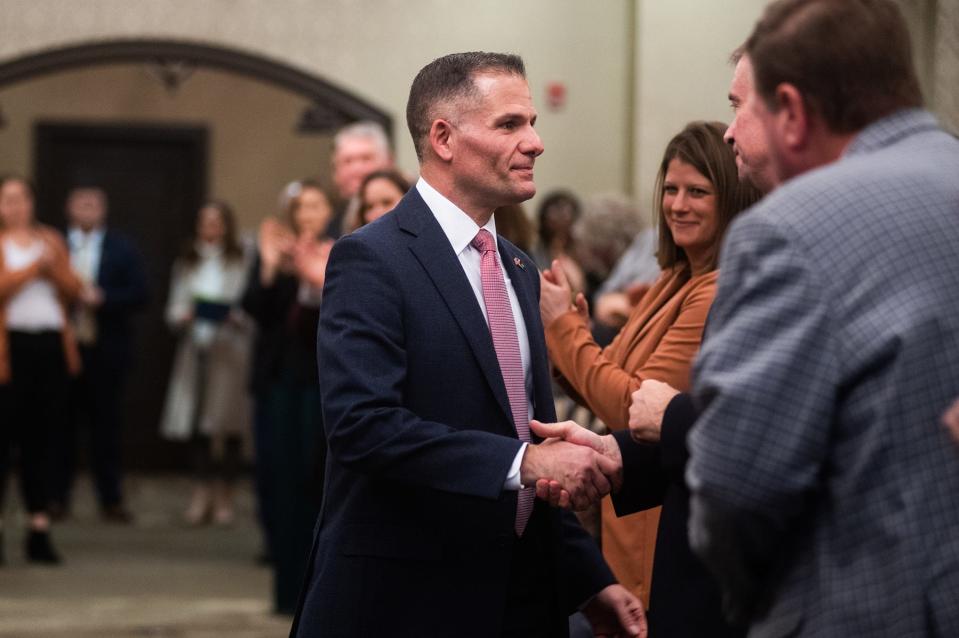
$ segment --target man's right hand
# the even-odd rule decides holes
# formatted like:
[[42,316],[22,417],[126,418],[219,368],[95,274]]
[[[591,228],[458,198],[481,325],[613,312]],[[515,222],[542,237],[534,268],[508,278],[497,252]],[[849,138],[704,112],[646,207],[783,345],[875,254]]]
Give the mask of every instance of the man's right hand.
[[562,491],[566,493],[565,501],[576,510],[585,509],[610,492],[612,486],[609,478],[616,475],[618,468],[614,462],[598,453],[594,449],[555,438],[551,438],[539,444],[530,444],[527,448],[520,467],[521,481],[524,485],[532,485],[543,479],[555,481]]
[[[583,489],[577,493],[569,489],[570,481],[559,472],[573,468],[553,468],[535,477],[537,496],[554,506],[582,510],[587,508],[614,489],[618,489],[622,479],[622,459],[618,444],[611,436],[600,436],[579,425],[572,421],[546,424],[533,420],[530,425],[532,431],[547,440],[538,446],[528,446],[527,455],[535,447],[546,449],[547,445],[555,446],[560,445],[578,447],[587,454],[582,458],[593,459],[595,465],[592,469],[599,470],[605,480],[605,489],[597,490]],[[525,485],[530,484],[523,475],[521,479]]]

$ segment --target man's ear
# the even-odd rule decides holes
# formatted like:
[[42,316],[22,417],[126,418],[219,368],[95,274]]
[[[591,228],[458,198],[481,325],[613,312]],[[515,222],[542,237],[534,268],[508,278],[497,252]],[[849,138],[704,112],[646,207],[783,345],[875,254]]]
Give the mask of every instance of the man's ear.
[[443,119],[437,119],[432,122],[428,136],[429,143],[435,155],[443,161],[448,162],[451,160],[453,155],[451,141],[453,127],[449,122]]
[[806,147],[809,141],[811,113],[799,89],[794,85],[787,83],[782,83],[776,87],[774,94],[774,103],[776,107],[776,116],[784,145],[792,151],[799,151]]

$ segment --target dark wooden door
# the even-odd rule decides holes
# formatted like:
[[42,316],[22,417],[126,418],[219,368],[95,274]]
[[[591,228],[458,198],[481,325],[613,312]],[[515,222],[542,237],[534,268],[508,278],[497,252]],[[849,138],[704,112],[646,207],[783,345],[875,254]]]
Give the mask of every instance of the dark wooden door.
[[109,196],[108,225],[131,238],[143,256],[150,293],[149,305],[136,319],[135,359],[125,391],[123,411],[124,437],[124,465],[131,469],[163,469],[184,466],[184,450],[159,438],[158,426],[169,376],[175,342],[163,319],[173,260],[193,230],[195,215],[206,194],[207,129],[201,127],[127,126],[40,122],[35,129],[35,177],[37,184],[37,215],[44,222],[64,229],[66,225],[64,202],[69,190],[77,184],[101,186]]

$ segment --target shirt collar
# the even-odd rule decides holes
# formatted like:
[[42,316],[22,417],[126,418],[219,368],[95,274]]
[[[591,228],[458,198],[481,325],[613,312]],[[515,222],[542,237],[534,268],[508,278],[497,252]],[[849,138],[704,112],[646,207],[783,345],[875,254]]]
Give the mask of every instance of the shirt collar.
[[[481,228],[464,212],[452,202],[440,193],[421,177],[416,184],[417,190],[433,214],[453,248],[455,254],[459,255],[468,247]],[[482,228],[490,232],[494,240],[494,244],[498,251],[498,245],[494,214]]]
[[97,245],[102,242],[105,231],[102,227],[91,230],[89,233],[84,233],[79,227],[73,226],[68,231],[68,240],[71,246],[78,248],[83,245],[85,238],[93,246]]
[[939,130],[938,123],[934,115],[924,109],[914,108],[907,108],[895,112],[870,124],[860,131],[846,149],[843,155],[848,156],[871,152],[890,145],[902,138],[919,132]]

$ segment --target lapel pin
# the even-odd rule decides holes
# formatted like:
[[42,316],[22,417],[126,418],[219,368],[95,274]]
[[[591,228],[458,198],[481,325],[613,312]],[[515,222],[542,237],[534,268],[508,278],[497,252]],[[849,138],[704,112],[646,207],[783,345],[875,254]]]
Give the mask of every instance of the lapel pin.
[[520,258],[516,257],[514,257],[513,261],[516,266],[524,270],[525,270],[526,267],[524,263]]

